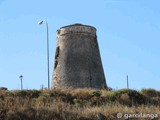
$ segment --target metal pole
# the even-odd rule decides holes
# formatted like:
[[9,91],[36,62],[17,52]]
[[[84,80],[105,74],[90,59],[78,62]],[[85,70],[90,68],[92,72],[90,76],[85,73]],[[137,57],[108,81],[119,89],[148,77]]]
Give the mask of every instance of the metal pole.
[[48,89],[50,89],[50,84],[49,71],[49,38],[48,25],[47,21],[46,21],[47,35],[47,60],[48,74]]
[[23,90],[22,78],[21,79],[21,90]]
[[128,76],[127,74],[127,89],[129,89],[129,85]]
[[[50,84],[49,71],[49,38],[48,25],[47,21],[44,22],[46,22],[47,34],[47,65],[48,79],[48,89],[50,89]],[[40,20],[38,23],[40,26],[43,22],[43,20]]]
[[21,90],[23,90],[23,86],[22,82],[23,76],[21,75],[19,76],[21,83]]

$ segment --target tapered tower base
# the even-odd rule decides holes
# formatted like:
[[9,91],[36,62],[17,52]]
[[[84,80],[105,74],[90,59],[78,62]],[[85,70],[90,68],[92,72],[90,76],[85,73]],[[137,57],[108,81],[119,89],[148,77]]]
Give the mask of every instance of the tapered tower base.
[[75,25],[71,25],[63,27],[58,30],[57,31],[57,41],[55,59],[54,69],[52,81],[52,88],[97,88],[95,89],[107,88],[105,77],[101,60],[100,55],[96,34],[96,28],[95,28],[91,26],[78,24],[73,24]]

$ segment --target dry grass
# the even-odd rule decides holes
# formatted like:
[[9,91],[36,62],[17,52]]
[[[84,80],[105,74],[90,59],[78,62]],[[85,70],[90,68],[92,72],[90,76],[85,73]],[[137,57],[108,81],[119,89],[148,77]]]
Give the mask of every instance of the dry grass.
[[[126,113],[133,114],[139,113],[148,114],[160,114],[160,109],[159,96],[154,97],[148,96],[141,91],[139,92],[134,90],[130,90],[124,89],[116,91],[97,90],[89,89],[78,89],[74,90],[70,89],[56,89],[51,91],[45,90],[41,91],[35,90],[12,91],[8,91],[0,90],[0,120],[117,120],[117,113],[128,114]],[[139,120],[143,120],[140,117]],[[158,93],[160,91],[155,91]],[[123,120],[124,119],[118,119]]]

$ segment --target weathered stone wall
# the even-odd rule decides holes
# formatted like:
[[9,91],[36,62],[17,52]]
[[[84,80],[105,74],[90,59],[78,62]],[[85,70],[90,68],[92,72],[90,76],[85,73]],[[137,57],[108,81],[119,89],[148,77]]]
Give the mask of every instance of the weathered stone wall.
[[77,24],[72,25],[63,27],[58,30],[57,31],[57,44],[55,58],[54,70],[53,74],[52,87],[55,88],[55,87],[60,88],[99,88],[106,87],[106,83],[103,68],[101,61],[96,34],[96,30],[94,27],[85,25]]

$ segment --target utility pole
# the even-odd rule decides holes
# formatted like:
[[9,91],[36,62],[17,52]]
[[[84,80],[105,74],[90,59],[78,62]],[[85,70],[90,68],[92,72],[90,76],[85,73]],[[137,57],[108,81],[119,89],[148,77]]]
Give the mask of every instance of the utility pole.
[[129,85],[128,76],[127,74],[127,89],[129,89]]

